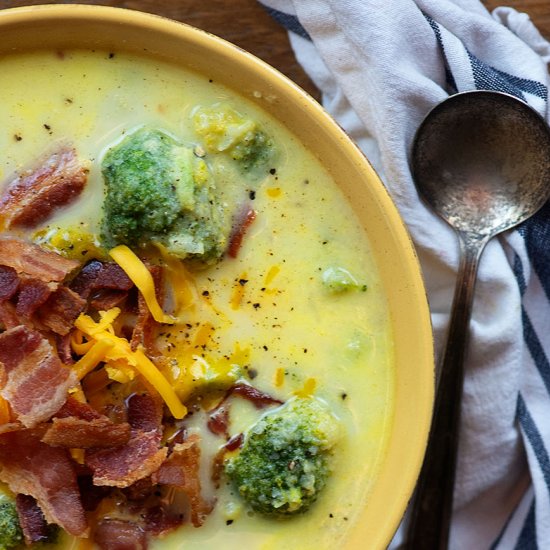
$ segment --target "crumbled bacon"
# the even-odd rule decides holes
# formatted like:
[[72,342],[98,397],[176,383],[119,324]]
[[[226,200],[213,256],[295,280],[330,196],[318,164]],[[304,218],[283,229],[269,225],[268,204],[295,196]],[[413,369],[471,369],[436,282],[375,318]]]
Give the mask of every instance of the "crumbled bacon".
[[83,508],[86,512],[94,512],[104,498],[110,495],[112,489],[108,487],[99,487],[94,485],[91,474],[83,473],[77,476],[77,480],[81,496],[81,500]]
[[232,258],[236,258],[241,247],[243,239],[248,229],[255,219],[256,217],[256,213],[252,208],[246,207],[236,218],[229,240],[228,255]]
[[145,530],[154,536],[161,537],[180,526],[183,522],[183,514],[175,514],[168,511],[165,506],[158,505],[151,508],[149,508],[145,514]]
[[30,495],[36,499],[48,523],[56,523],[69,533],[76,536],[86,536],[87,524],[81,502],[73,463],[65,449],[50,447],[40,441],[40,433],[33,430],[21,430],[0,435],[0,480],[7,483],[12,492]]
[[94,484],[125,488],[157,471],[167,456],[168,448],[161,447],[162,429],[162,414],[154,398],[147,394],[135,394],[128,399],[128,421],[131,427],[131,437],[126,445],[112,449],[94,449],[86,452],[86,465],[92,469]]
[[48,527],[43,513],[37,503],[36,499],[29,495],[19,494],[16,497],[16,507],[20,524],[26,545],[30,545],[34,543],[47,541],[48,537]]
[[26,275],[30,278],[38,279],[44,282],[61,282],[80,265],[77,261],[64,258],[57,253],[48,251],[37,245],[9,236],[0,237],[0,265],[13,268],[17,273]]
[[61,408],[55,413],[55,418],[62,418],[75,417],[80,419],[89,421],[101,418],[103,416],[88,404],[79,401],[73,397],[69,396]]
[[130,426],[126,423],[115,424],[110,419],[106,417],[90,420],[85,420],[73,417],[66,418],[54,418],[51,425],[47,430],[42,439],[43,442],[54,447],[77,448],[85,449],[94,448],[108,448],[117,447],[125,444],[129,441],[130,435]]
[[4,384],[0,391],[0,395],[8,401],[18,420],[27,427],[32,427],[50,418],[63,404],[67,397],[68,389],[77,383],[75,374],[61,363],[55,351],[46,338],[42,337],[40,333],[31,330],[24,326],[18,326],[0,334],[0,368]]
[[35,169],[26,171],[9,183],[0,199],[0,223],[4,228],[17,227],[34,227],[49,217],[54,210],[70,203],[81,193],[86,183],[88,171],[78,160],[75,149],[64,147],[43,161],[41,165]]
[[115,519],[106,519],[99,522],[94,532],[94,540],[101,550],[147,550],[147,536],[143,528],[135,523],[127,521]]
[[38,279],[30,278],[25,277],[21,279],[19,292],[17,297],[16,308],[16,313],[18,317],[27,322],[30,321],[35,312],[43,305],[44,305],[52,293],[58,286],[54,283],[47,283]]
[[256,408],[263,408],[270,405],[279,405],[283,403],[281,400],[277,399],[266,393],[259,390],[251,385],[243,383],[235,383],[227,392],[226,396],[233,395],[237,395],[253,403]]
[[74,323],[78,317],[84,310],[86,303],[80,296],[65,286],[61,286],[46,299],[45,303],[37,310],[37,319],[41,324],[55,333],[62,336],[68,334],[73,327]]
[[[155,329],[158,325],[151,314],[146,302],[141,293],[138,294],[138,317],[132,334],[131,343],[132,350],[135,350],[141,343],[149,353],[155,356],[160,355],[154,343],[155,337]],[[163,271],[161,266],[152,265],[147,266],[151,274],[154,282],[155,292],[158,303],[162,304],[164,300]]]
[[113,449],[92,450],[86,453],[86,464],[93,470],[94,482],[97,485],[113,486],[122,488],[131,486],[134,482],[150,475],[158,469],[166,457],[168,448],[160,448],[161,438],[160,433],[135,431],[126,445]]
[[228,440],[229,436],[229,408],[224,404],[222,404],[211,412],[210,412],[208,417],[207,426],[212,433],[221,436],[225,436]]
[[0,302],[11,299],[17,291],[19,286],[19,278],[15,269],[5,266],[0,266]]
[[84,266],[70,284],[71,289],[85,299],[88,299],[94,291],[106,289],[121,291],[128,291],[134,286],[133,283],[118,264],[110,262],[102,262],[98,260],[93,260]]
[[[70,333],[66,333],[68,334],[62,335],[56,334],[56,339],[55,337],[57,352],[60,359],[63,364],[68,366],[73,365],[75,361],[72,354],[71,343],[71,337]],[[0,318],[1,320],[1,313]]]
[[159,400],[154,398],[151,394],[145,393],[134,393],[127,399],[128,411],[127,409],[128,422],[133,429],[147,432],[152,431],[160,431],[162,427],[162,404]]
[[0,303],[0,326],[3,326],[4,330],[6,330],[14,328],[21,324],[21,323],[16,313],[15,306],[11,302],[5,301]]
[[200,457],[200,437],[196,434],[191,434],[184,443],[175,445],[170,455],[152,477],[154,483],[176,487],[186,495],[189,501],[191,509],[191,522],[196,527],[200,527],[212,509],[212,505],[206,502],[202,497],[199,471]]

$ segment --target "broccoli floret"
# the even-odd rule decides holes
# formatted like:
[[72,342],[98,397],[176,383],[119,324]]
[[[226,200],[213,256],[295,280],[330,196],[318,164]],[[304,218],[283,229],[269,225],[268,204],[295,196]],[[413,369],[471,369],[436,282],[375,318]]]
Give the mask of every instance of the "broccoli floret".
[[322,282],[329,291],[333,293],[341,293],[353,290],[359,290],[363,292],[367,290],[367,286],[358,282],[356,278],[347,270],[341,267],[333,267],[326,268],[322,275]]
[[109,247],[121,243],[131,246],[144,246],[150,243],[163,245],[171,254],[182,259],[193,255],[205,261],[217,260],[225,249],[229,230],[220,205],[215,193],[215,187],[204,160],[195,156],[190,148],[183,146],[173,137],[158,129],[142,128],[127,137],[120,143],[109,150],[103,159],[102,170],[106,186],[106,195],[104,204],[103,237]]
[[274,155],[274,144],[272,139],[261,129],[256,121],[245,117],[227,105],[217,103],[208,108],[204,107],[197,110],[193,116],[193,120],[195,131],[203,139],[206,150],[211,153],[226,153],[237,163],[242,173],[256,172],[258,168],[265,168]]
[[295,398],[276,410],[265,415],[248,431],[244,444],[239,454],[227,460],[225,464],[225,472],[245,500],[254,510],[267,515],[281,517],[305,512],[317,498],[324,486],[330,473],[330,461],[331,451],[337,439],[339,429],[338,422],[323,403],[313,398]]
[[22,531],[20,526],[17,512],[15,502],[11,497],[4,493],[0,493],[0,550],[6,550],[17,546],[22,543],[23,539]]

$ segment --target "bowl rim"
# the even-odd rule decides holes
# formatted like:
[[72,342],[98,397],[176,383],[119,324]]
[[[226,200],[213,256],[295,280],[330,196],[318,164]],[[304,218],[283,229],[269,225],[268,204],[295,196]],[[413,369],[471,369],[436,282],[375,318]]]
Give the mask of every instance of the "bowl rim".
[[[0,29],[38,21],[42,24],[62,21],[91,22],[95,24],[129,26],[170,36],[177,40],[188,41],[228,60],[240,69],[260,73],[266,89],[276,92],[276,97],[293,102],[304,112],[304,119],[314,120],[320,131],[331,136],[341,149],[342,153],[364,179],[371,195],[391,230],[391,239],[400,255],[399,262],[406,276],[406,283],[400,290],[408,296],[395,299],[416,308],[414,315],[418,325],[411,328],[411,334],[399,334],[405,347],[416,351],[415,375],[407,374],[404,384],[398,379],[396,393],[410,401],[406,413],[397,410],[398,403],[396,399],[392,430],[385,463],[378,472],[375,487],[372,491],[382,499],[382,495],[392,493],[386,501],[390,506],[380,506],[380,510],[366,509],[359,514],[354,526],[350,527],[346,548],[363,548],[365,543],[363,524],[369,522],[376,524],[376,531],[371,533],[369,548],[386,548],[398,526],[413,492],[423,459],[431,420],[435,386],[434,347],[429,308],[420,266],[411,237],[390,195],[368,160],[359,148],[317,101],[290,79],[254,55],[219,37],[185,23],[162,16],[132,9],[98,5],[76,4],[41,4],[0,10]],[[409,451],[406,464],[401,463],[399,452],[400,440],[410,438],[411,423],[400,422],[404,414],[415,415],[416,442]],[[413,400],[409,394],[412,388],[415,392]]]

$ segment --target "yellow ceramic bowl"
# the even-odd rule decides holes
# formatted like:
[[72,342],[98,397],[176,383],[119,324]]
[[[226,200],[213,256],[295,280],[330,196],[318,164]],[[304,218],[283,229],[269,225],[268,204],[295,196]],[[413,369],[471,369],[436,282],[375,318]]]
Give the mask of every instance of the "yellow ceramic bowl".
[[351,533],[347,548],[376,549],[387,545],[399,523],[414,487],[424,452],[431,415],[434,383],[432,334],[426,298],[418,263],[411,240],[395,207],[372,167],[354,144],[317,103],[288,79],[258,59],[224,41],[197,29],[158,17],[120,9],[78,5],[50,5],[0,11],[0,54],[26,49],[43,48],[83,47],[144,52],[202,73],[250,98],[258,97],[257,102],[299,138],[322,162],[348,197],[367,231],[388,299],[394,331],[396,369],[395,400],[396,406],[387,453],[380,472],[371,489],[369,500]]

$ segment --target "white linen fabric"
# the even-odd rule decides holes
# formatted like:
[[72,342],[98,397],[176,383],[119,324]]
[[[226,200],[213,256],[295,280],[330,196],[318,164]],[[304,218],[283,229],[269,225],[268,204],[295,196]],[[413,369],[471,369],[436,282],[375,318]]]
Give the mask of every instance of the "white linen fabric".
[[[510,8],[498,8],[491,14],[476,0],[261,0],[270,14],[286,27],[298,60],[322,92],[323,104],[369,157],[390,192],[411,233],[419,255],[428,292],[438,357],[443,347],[458,267],[458,242],[452,230],[420,202],[409,170],[409,152],[414,132],[428,111],[451,93],[475,89],[501,90],[522,98],[547,118],[549,46],[526,16]],[[451,549],[550,548],[550,209],[549,203],[530,221],[490,242],[481,259],[471,325],[471,337],[464,392],[462,422],[451,537]],[[391,545],[397,547],[405,535],[403,525]]]

